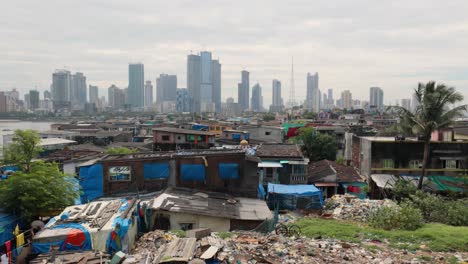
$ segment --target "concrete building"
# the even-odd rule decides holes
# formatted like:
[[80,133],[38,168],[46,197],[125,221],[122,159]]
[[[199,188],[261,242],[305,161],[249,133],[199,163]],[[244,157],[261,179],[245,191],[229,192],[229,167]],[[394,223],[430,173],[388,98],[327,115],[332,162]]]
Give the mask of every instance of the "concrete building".
[[411,99],[401,99],[401,106],[406,109],[410,111],[411,111]]
[[94,103],[97,107],[99,103],[99,90],[98,86],[89,85],[89,101],[90,103]]
[[242,71],[241,72],[241,81],[238,85],[238,102],[239,108],[243,111],[248,110],[249,108],[250,89],[249,80],[249,72],[244,70]]
[[349,90],[344,90],[341,94],[341,100],[340,98],[341,106],[344,109],[351,109],[353,107],[353,103],[352,94]]
[[71,75],[72,80],[71,84],[70,93],[70,99],[72,107],[72,109],[77,110],[83,110],[84,106],[87,101],[87,91],[86,78],[83,73],[79,72],[75,72],[77,73]]
[[133,64],[129,64],[129,72],[128,70],[129,75],[128,98],[128,103],[130,107],[135,108],[140,108],[140,109],[144,107],[144,65],[141,63],[137,63]]
[[148,109],[152,108],[153,104],[153,86],[150,80],[147,80],[145,84],[144,91],[145,108]]
[[285,131],[282,127],[278,126],[253,125],[243,125],[238,127],[238,130],[242,130],[248,132],[250,136],[250,140],[253,140],[257,142],[276,143],[281,143],[284,141],[285,137]]
[[384,105],[383,104],[384,97],[384,93],[382,89],[379,87],[370,87],[370,96],[369,100],[370,104],[370,108],[379,111],[383,110]]
[[190,112],[190,99],[188,89],[184,88],[180,88],[176,90],[176,111],[180,113],[185,112]]
[[177,100],[177,76],[175,75],[161,74],[160,75],[156,80],[156,101],[159,105],[166,101],[173,101],[173,102]]
[[108,89],[108,105],[110,108],[117,109],[123,109],[126,103],[126,94],[124,90],[119,88],[113,84]]
[[270,107],[270,112],[279,112],[283,110],[283,100],[281,96],[281,82],[278,80],[274,79],[272,83],[272,103]]
[[306,105],[306,109],[313,112],[318,113],[320,109],[320,96],[321,98],[319,87],[319,76],[317,72],[313,75],[309,73],[307,75],[307,86]]
[[221,112],[221,65],[218,60],[212,60],[211,52],[204,51],[197,55],[188,55],[187,60],[187,86],[191,100],[191,108],[192,112]]
[[251,106],[251,110],[254,112],[259,112],[263,111],[263,102],[262,89],[261,87],[258,83],[253,86],[252,91]]

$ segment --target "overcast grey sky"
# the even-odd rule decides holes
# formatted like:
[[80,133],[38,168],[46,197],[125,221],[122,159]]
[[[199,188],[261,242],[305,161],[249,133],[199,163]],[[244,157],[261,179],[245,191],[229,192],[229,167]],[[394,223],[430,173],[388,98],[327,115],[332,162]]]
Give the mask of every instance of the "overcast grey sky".
[[365,0],[305,1],[203,0],[180,1],[66,0],[17,0],[0,2],[0,90],[16,88],[23,92],[35,87],[42,91],[50,86],[52,71],[61,68],[84,72],[89,84],[98,85],[102,92],[113,83],[123,88],[128,84],[128,62],[143,62],[145,66],[145,78],[153,81],[161,73],[177,74],[179,87],[186,87],[186,56],[192,51],[196,53],[202,50],[212,51],[214,58],[219,58],[222,65],[222,99],[232,96],[237,100],[237,84],[240,79],[240,71],[245,69],[251,72],[251,85],[258,81],[263,88],[265,106],[271,103],[271,83],[274,78],[282,80],[284,101],[288,101],[291,71],[291,57],[294,56],[296,100],[305,99],[306,72],[319,72],[321,91],[333,87],[336,99],[342,90],[351,89],[354,98],[368,100],[370,86],[381,86],[385,93],[385,103],[408,97],[418,81],[436,80],[455,86],[468,98],[468,0],[397,0],[385,1]]

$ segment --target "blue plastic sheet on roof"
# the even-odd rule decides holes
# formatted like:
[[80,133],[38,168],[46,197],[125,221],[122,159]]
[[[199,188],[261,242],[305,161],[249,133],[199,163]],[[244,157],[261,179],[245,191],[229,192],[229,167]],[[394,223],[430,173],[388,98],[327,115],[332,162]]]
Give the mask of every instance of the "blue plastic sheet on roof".
[[91,237],[87,229],[80,224],[76,223],[67,223],[58,225],[52,227],[52,229],[66,229],[68,228],[73,229],[77,229],[83,232],[85,238],[83,241],[79,241],[80,243],[79,245],[71,243],[72,241],[75,242],[76,238],[72,237],[75,235],[73,233],[66,237],[63,240],[46,242],[42,243],[38,242],[32,242],[33,250],[34,254],[45,253],[50,251],[51,246],[59,246],[59,251],[78,250],[92,250],[92,244]]
[[[125,218],[125,219],[119,216],[114,219],[112,226],[113,230],[109,235],[106,243],[107,245],[108,253],[112,254],[121,250],[122,250],[122,241],[124,237],[127,233],[132,223],[132,218]],[[127,210],[129,205],[127,200],[123,198],[121,207],[119,208],[119,212],[122,213]]]
[[181,180],[184,181],[194,181],[203,182],[205,179],[206,172],[205,171],[205,166],[201,164],[182,164],[181,167]]
[[320,209],[323,205],[323,199],[322,192],[313,185],[290,185],[276,184],[268,183],[268,202],[269,206],[273,208],[277,206],[281,209],[293,210],[300,209]]
[[10,165],[2,167],[3,171],[14,171],[14,172],[19,170],[19,167],[15,165]]
[[103,195],[103,168],[102,164],[97,164],[90,166],[80,167],[79,175],[81,188],[83,192],[81,196],[81,202],[84,203],[95,200]]
[[203,131],[207,131],[209,127],[206,125],[198,124],[194,124],[193,126],[192,124],[192,129],[194,130]]
[[235,179],[239,179],[239,167],[237,163],[219,163],[218,168],[218,174],[220,178],[224,180]]
[[145,163],[143,166],[143,171],[144,179],[165,179],[169,178],[170,174],[170,168],[169,163]]
[[321,194],[321,191],[318,189],[313,185],[290,185],[278,184],[268,183],[268,192],[271,193],[283,194],[298,195],[303,195],[307,196],[308,195]]
[[232,138],[235,140],[240,140],[240,134],[235,133],[237,134],[232,134]]

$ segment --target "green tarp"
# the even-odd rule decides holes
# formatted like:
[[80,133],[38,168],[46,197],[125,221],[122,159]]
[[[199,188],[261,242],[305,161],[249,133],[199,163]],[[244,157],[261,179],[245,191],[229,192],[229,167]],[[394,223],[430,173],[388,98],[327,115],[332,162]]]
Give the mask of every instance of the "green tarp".
[[463,192],[467,192],[468,190],[468,176],[462,177],[438,176],[427,176],[428,179],[437,187],[437,191],[446,191]]

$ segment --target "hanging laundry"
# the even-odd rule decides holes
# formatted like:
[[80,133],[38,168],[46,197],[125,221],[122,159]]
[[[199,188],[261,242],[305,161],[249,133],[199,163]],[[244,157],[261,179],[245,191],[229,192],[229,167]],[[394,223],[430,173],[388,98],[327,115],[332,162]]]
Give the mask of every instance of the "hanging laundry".
[[1,255],[0,259],[0,263],[3,264],[8,264],[9,262],[8,263],[8,258],[6,254],[2,254],[4,255]]
[[19,247],[23,245],[25,241],[24,237],[24,233],[22,233],[16,236],[16,247]]
[[13,233],[15,236],[18,236],[20,232],[19,227],[19,225],[17,224]]

